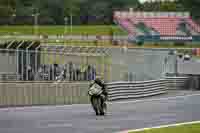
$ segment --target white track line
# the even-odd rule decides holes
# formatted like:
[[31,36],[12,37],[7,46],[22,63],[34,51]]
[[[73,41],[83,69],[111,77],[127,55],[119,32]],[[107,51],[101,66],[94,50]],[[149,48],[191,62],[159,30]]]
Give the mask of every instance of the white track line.
[[191,122],[179,123],[175,124],[165,125],[155,127],[145,128],[138,129],[130,130],[119,132],[117,133],[124,133],[135,132],[149,130],[154,129],[165,128],[179,126],[192,124],[196,124],[200,123],[200,121],[195,121]]

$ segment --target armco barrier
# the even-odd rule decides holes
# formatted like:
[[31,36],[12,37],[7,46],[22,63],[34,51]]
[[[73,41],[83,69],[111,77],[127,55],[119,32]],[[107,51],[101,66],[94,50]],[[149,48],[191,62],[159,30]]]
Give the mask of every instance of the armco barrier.
[[107,84],[109,93],[109,101],[119,100],[122,99],[137,98],[151,96],[160,94],[167,93],[167,85],[168,81],[164,79],[159,80],[146,81],[138,82],[127,82],[123,81],[119,82],[115,82],[109,83]]
[[184,89],[188,89],[188,88],[190,77],[167,77],[164,79],[168,80],[168,84],[167,85],[170,90],[174,90],[175,88],[175,90]]
[[167,93],[168,90],[177,89],[185,89],[187,86],[187,82],[188,84],[189,77],[167,77],[164,79],[147,81],[143,81],[139,82],[138,81],[134,82],[129,82],[125,81],[108,83],[107,86],[108,86],[109,96],[109,100],[111,101],[123,99],[135,98],[139,98],[157,95],[165,93]]

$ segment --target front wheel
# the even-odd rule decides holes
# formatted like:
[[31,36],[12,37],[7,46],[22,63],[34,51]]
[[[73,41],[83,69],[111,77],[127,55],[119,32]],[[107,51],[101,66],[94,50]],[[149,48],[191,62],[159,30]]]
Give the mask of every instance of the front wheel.
[[96,97],[92,96],[91,95],[90,100],[91,104],[94,111],[95,111],[96,115],[99,115],[97,106],[95,105],[97,104]]
[[101,101],[100,97],[91,97],[91,103],[94,110],[97,116],[98,115],[103,115],[101,114],[105,111],[103,111],[101,105]]

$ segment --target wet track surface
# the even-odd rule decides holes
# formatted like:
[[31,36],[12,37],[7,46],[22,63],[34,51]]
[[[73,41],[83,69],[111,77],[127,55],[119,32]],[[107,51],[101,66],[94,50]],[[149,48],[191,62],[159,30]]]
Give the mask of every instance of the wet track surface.
[[96,117],[90,105],[57,106],[41,107],[19,108],[0,109],[0,133],[109,133],[123,131],[123,130],[140,128],[170,124],[200,120],[200,94],[195,96],[185,97],[186,98],[180,97],[174,99],[150,101],[136,102],[132,102],[125,103],[123,100],[123,103],[116,103],[109,104],[108,115]]

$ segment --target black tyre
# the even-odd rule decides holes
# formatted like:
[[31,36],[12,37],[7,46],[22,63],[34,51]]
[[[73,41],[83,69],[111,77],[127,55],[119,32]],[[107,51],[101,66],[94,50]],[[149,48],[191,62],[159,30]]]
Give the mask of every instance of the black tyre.
[[101,107],[100,100],[98,99],[101,99],[97,97],[93,97],[91,101],[92,103],[93,108],[96,114],[96,115],[100,115],[101,113],[100,109]]

